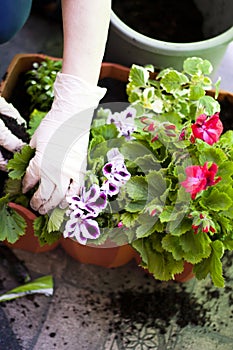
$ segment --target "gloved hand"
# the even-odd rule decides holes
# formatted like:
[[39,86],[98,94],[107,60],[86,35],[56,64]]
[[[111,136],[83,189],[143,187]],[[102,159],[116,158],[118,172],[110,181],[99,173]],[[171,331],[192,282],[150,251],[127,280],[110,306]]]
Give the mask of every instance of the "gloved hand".
[[[4,153],[4,149],[13,153],[20,150],[25,143],[20,138],[16,136],[17,134],[17,129],[20,129],[21,126],[26,127],[26,122],[20,115],[18,111],[14,108],[12,104],[8,103],[3,97],[0,97],[0,115],[1,113],[0,120],[0,144],[2,151],[0,149],[0,170],[6,171],[6,165],[8,160]],[[11,128],[11,119],[13,118],[16,125],[16,129],[15,131],[16,135],[12,133]]]
[[42,121],[31,139],[30,146],[36,149],[35,156],[30,162],[23,180],[23,191],[24,193],[33,187],[40,181],[39,186],[30,203],[32,208],[42,214],[44,214],[58,205],[65,206],[66,202],[65,199],[66,195],[71,195],[78,192],[83,178],[83,174],[85,170],[85,164],[89,139],[89,132],[94,110],[106,92],[106,89],[91,85],[75,76],[58,72],[54,86],[54,101],[49,112]]

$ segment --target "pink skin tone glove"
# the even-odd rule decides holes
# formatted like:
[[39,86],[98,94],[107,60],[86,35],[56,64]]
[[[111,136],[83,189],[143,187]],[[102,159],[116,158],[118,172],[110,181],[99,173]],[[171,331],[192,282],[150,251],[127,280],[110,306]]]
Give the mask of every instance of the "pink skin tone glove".
[[[24,144],[24,142],[13,134],[12,133],[1,119],[0,120],[0,145],[7,150],[14,153],[15,152],[20,150]],[[26,124],[25,120],[21,117],[18,111],[14,108],[12,104],[8,103],[3,97],[0,97],[0,113],[4,115],[6,117],[10,117],[15,119],[19,125],[23,124],[26,125]],[[4,159],[3,155],[0,150],[0,170],[5,171],[6,171],[7,160],[5,159]]]
[[32,208],[42,214],[46,213],[57,206],[65,206],[65,197],[78,192],[80,187],[85,169],[85,159],[87,151],[90,126],[94,110],[106,91],[97,86],[102,61],[106,44],[111,10],[111,0],[62,0],[64,44],[62,72],[58,74],[54,87],[55,98],[51,109],[35,132],[30,144],[36,151],[35,156],[30,163],[23,181],[23,191],[26,192],[38,182],[39,186],[30,203]]

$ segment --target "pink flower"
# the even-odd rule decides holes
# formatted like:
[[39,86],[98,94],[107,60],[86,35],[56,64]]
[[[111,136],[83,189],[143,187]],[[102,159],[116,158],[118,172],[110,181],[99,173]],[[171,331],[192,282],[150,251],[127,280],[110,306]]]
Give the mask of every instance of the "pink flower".
[[195,123],[191,126],[194,138],[197,138],[201,139],[210,145],[212,145],[219,140],[219,138],[223,130],[223,126],[221,121],[219,118],[219,113],[215,113],[215,114],[208,118],[205,114],[200,115],[197,119]]
[[215,178],[218,168],[216,163],[212,163],[208,170],[208,162],[207,162],[202,166],[195,165],[193,166],[188,166],[185,171],[186,173],[186,180],[181,183],[181,185],[185,188],[187,192],[191,193],[191,198],[195,200],[197,193],[198,193],[203,190],[207,189],[207,187],[212,186],[219,182],[221,179],[219,176],[216,180]]

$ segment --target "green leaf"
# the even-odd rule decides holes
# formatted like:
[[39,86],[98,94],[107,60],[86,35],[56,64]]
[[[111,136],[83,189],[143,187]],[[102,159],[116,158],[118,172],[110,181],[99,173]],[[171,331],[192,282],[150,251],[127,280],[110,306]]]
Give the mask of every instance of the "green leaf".
[[48,233],[54,232],[55,231],[59,231],[63,222],[64,222],[64,218],[66,210],[67,209],[62,209],[58,207],[56,207],[56,208],[52,210],[53,211],[49,214],[49,218],[47,226]]
[[36,110],[38,109],[34,109],[32,113],[30,114],[29,119],[29,128],[27,130],[28,133],[31,138],[37,128],[40,124],[42,120],[45,116],[47,113],[47,112]]
[[116,124],[108,124],[106,125],[102,125],[98,127],[94,128],[93,127],[91,131],[93,136],[94,137],[100,135],[106,140],[111,140],[117,138],[119,133],[115,125]]
[[134,201],[132,200],[125,205],[125,210],[131,213],[134,213],[142,211],[144,209],[146,202],[147,201],[143,200],[139,201],[141,200]]
[[148,269],[151,274],[157,279],[161,280],[166,281],[170,280],[174,278],[174,274],[181,273],[183,270],[183,261],[177,261],[173,258],[171,254],[166,252],[160,253],[153,249],[149,239],[145,238],[146,239],[141,239],[137,240],[132,243],[133,247],[139,252],[142,259],[142,266]]
[[203,60],[202,58],[198,57],[189,57],[184,61],[183,66],[183,68],[185,72],[191,75],[197,75],[204,74],[208,75],[212,72],[213,68],[211,64],[208,60]]
[[121,215],[121,220],[124,226],[128,228],[134,227],[136,219],[137,219],[138,215],[133,213],[130,213],[126,212]]
[[210,191],[209,195],[203,196],[200,200],[200,204],[204,207],[214,211],[227,210],[233,205],[233,201],[232,200],[227,194],[222,192],[220,189],[216,188],[212,188]]
[[22,216],[18,214],[15,210],[9,207],[5,204],[5,205],[1,206],[0,213],[0,241],[2,241],[6,240],[10,243],[15,243],[19,238],[21,236],[25,234],[26,226],[26,222]]
[[148,154],[142,157],[139,157],[135,159],[135,163],[140,169],[144,174],[146,174],[151,170],[158,170],[162,167],[161,166],[159,162],[154,156],[152,153],[150,154]]
[[[220,165],[218,169],[217,175],[221,177],[221,181],[220,181],[219,185],[222,189],[223,185],[230,185],[230,183],[232,188],[232,186],[231,181],[232,183],[233,169],[233,162],[231,161],[224,161],[223,164]],[[226,193],[228,193],[227,191]]]
[[174,220],[174,219],[168,222],[166,229],[166,231],[171,233],[172,235],[176,236],[180,236],[186,233],[186,232],[190,232],[191,227],[191,223],[190,219],[189,219],[184,216],[188,213],[184,212],[180,211],[181,212],[177,212],[176,216],[176,220]]
[[143,158],[146,156],[150,156],[153,158],[154,158],[153,154],[149,148],[148,148],[144,145],[138,142],[137,143],[132,141],[133,142],[130,142],[124,143],[120,149],[120,152],[124,155],[125,159],[132,160],[130,161],[134,161],[138,158]]
[[219,165],[227,160],[227,157],[225,153],[222,149],[217,149],[212,147],[203,141],[197,142],[197,146],[199,153],[199,160],[201,164],[203,164],[207,161],[208,162],[213,162]]
[[160,197],[162,196],[169,186],[167,186],[166,180],[165,180],[163,175],[162,172],[154,170],[145,176],[148,183],[148,189],[147,187],[148,197],[148,201],[154,200],[152,199],[155,197]]
[[52,244],[60,239],[61,235],[61,232],[56,231],[52,232],[49,233],[47,228],[49,219],[49,216],[47,215],[42,215],[44,216],[39,216],[34,220],[33,225],[34,231],[34,235],[38,237],[40,245],[42,246],[46,244]]
[[129,181],[128,180],[125,186],[127,192],[130,198],[136,201],[141,201],[139,200],[145,201],[147,200],[148,192],[148,185],[144,177],[142,176],[132,176]]
[[171,71],[169,71],[161,80],[161,85],[164,90],[169,93],[173,93],[180,90],[181,86],[187,83],[188,83],[188,78],[183,74],[177,71],[173,70]]
[[133,82],[134,85],[140,87],[146,86],[147,83],[149,78],[149,74],[148,70],[140,66],[133,64],[130,70],[129,78],[129,82]]
[[210,116],[217,112],[220,112],[220,107],[219,102],[214,99],[213,97],[209,96],[206,95],[206,96],[201,97],[199,101],[199,108],[203,108],[205,113]]
[[9,160],[7,167],[9,171],[9,177],[13,179],[21,179],[25,173],[30,160],[33,156],[35,152],[36,151],[29,146],[30,145],[26,145],[20,150],[22,151],[14,153],[13,158]]
[[192,232],[188,232],[180,236],[180,244],[184,252],[184,259],[189,262],[195,264],[199,262],[204,258],[206,258],[210,256],[211,252],[211,247],[210,245],[211,241],[207,234],[205,233],[201,233],[195,234]]
[[200,98],[205,95],[205,90],[199,85],[195,85],[190,87],[190,99],[195,101],[200,99],[198,98]]
[[175,260],[180,260],[183,258],[183,254],[184,254],[179,242],[179,237],[171,235],[172,234],[167,234],[162,240],[162,246],[164,249],[172,254]]
[[224,287],[224,279],[222,273],[222,266],[221,259],[223,255],[224,251],[223,243],[219,241],[213,241],[215,242],[211,242],[211,249],[212,247],[211,255],[206,259],[202,261],[194,267],[194,272],[197,278],[198,279],[202,279],[206,278],[206,277],[209,272],[213,282],[216,287]]
[[216,100],[219,94],[220,86],[221,82],[221,78],[220,76],[215,84],[214,83],[215,89],[215,98]]
[[47,275],[36,279],[25,284],[15,288],[0,296],[0,302],[8,301],[11,300],[24,296],[37,293],[44,294],[48,296],[53,294],[53,280],[51,275]]
[[5,183],[4,189],[4,193],[6,193],[10,196],[8,197],[15,197],[16,195],[20,195],[22,193],[22,189],[21,180],[8,178]]
[[158,218],[151,216],[148,214],[141,214],[138,218],[138,226],[136,229],[136,236],[137,238],[141,238],[146,237],[152,234],[155,230],[154,226]]

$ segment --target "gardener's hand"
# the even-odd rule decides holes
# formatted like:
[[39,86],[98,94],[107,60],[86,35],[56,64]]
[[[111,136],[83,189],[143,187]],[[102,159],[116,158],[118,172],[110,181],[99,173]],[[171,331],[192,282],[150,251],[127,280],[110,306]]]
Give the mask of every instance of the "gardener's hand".
[[51,109],[43,120],[33,136],[30,145],[37,150],[34,157],[30,162],[23,180],[23,192],[26,192],[33,187],[40,181],[38,189],[31,200],[31,207],[40,213],[44,214],[58,205],[64,205],[66,194],[71,195],[78,192],[85,172],[86,156],[89,139],[89,132],[94,110],[105,93],[106,89],[91,85],[80,79],[75,76],[62,73],[58,73],[54,86],[54,92],[55,98]]
[[4,151],[16,152],[20,150],[24,144],[22,140],[13,134],[10,129],[11,121],[11,117],[15,120],[19,127],[22,125],[26,126],[26,122],[20,115],[18,111],[14,108],[12,104],[6,102],[6,100],[2,97],[0,97],[0,139],[0,170],[6,171],[7,158],[4,155]]

